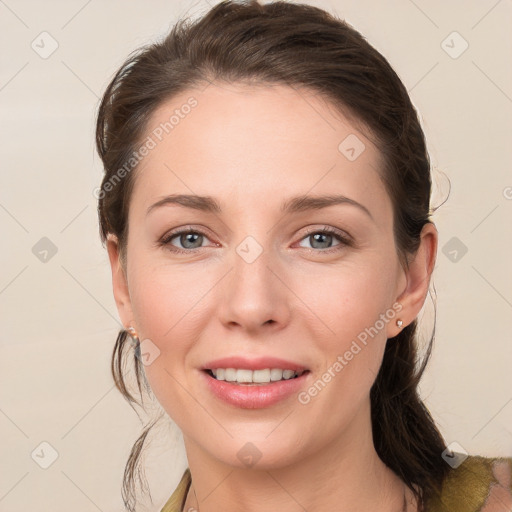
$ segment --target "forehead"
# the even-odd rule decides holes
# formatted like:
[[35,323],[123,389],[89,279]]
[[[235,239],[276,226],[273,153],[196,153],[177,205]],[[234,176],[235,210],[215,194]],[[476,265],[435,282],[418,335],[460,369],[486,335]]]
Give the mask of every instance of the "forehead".
[[382,163],[380,152],[355,124],[337,110],[326,99],[311,91],[280,85],[264,86],[258,85],[214,83],[205,87],[188,89],[161,104],[150,118],[144,137],[152,142],[152,148],[139,164],[134,192],[138,191],[145,206],[166,193],[193,193],[221,197],[218,192],[223,191],[226,199],[236,197],[247,205],[257,198],[268,197],[270,192],[281,203],[284,195],[339,192],[364,203],[364,197],[372,196],[374,215],[386,215],[391,207],[379,175]]

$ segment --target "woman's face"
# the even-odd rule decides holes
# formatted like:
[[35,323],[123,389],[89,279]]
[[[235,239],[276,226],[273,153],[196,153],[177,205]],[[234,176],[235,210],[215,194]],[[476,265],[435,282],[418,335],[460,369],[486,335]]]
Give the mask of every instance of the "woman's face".
[[[210,459],[241,467],[251,454],[261,467],[283,466],[338,443],[368,436],[370,425],[369,393],[381,363],[386,340],[399,332],[395,319],[402,318],[406,326],[414,317],[400,296],[408,281],[399,263],[393,236],[392,204],[379,177],[380,155],[375,146],[347,120],[314,95],[283,86],[258,87],[236,84],[210,85],[205,90],[191,89],[161,105],[149,122],[146,142],[147,150],[139,165],[130,204],[126,283],[120,273],[114,273],[114,291],[124,326],[134,325],[140,338],[146,375],[157,399],[182,431],[187,446]],[[204,371],[212,360],[239,355],[250,363],[265,357],[279,358],[309,370],[296,382],[267,384],[265,398],[257,387],[216,381]],[[343,196],[351,200],[326,205],[293,201],[297,197]],[[169,195],[189,196],[188,200],[161,203]],[[118,258],[114,243],[108,246],[112,263]],[[223,399],[214,391],[222,386],[228,389]],[[173,233],[187,228],[194,232],[186,236]],[[259,395],[254,399],[243,398],[247,391]],[[279,364],[263,364],[263,368],[280,368]],[[205,208],[215,202],[219,210]]]

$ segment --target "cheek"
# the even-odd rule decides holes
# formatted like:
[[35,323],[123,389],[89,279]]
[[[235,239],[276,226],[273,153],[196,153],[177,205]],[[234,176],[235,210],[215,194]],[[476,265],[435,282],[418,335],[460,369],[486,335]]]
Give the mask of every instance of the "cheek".
[[[306,306],[316,314],[307,313],[312,339],[322,357],[322,366],[319,370],[320,381],[317,386],[318,392],[325,385],[340,399],[334,407],[341,414],[347,407],[356,406],[368,393],[378,373],[382,360],[387,338],[387,326],[396,321],[397,313],[392,307],[393,273],[391,267],[381,258],[369,258],[364,264],[349,264],[317,273],[297,283],[298,296],[308,298]],[[325,401],[324,406],[332,405],[332,393],[326,392],[319,402]]]
[[[296,285],[297,294],[304,300],[305,306],[317,315],[315,322],[321,329],[316,333],[319,340],[324,340],[338,351],[349,348],[352,340],[357,339],[364,343],[365,339],[372,340],[386,340],[386,327],[396,313],[392,307],[392,295],[394,274],[392,268],[381,258],[372,257],[366,258],[362,261],[350,261],[336,267],[325,268],[303,279],[297,280]],[[387,313],[387,317],[382,322],[383,314]]]
[[195,338],[190,332],[195,310],[194,306],[199,300],[199,291],[194,288],[182,273],[147,266],[133,277],[133,290],[130,294],[141,341],[156,355],[150,364],[144,364],[144,371],[152,392],[167,413],[178,425],[182,424],[182,412],[186,409],[182,406],[190,400],[190,396],[183,390],[189,387],[186,380],[188,376],[186,371],[187,355],[194,343]]
[[188,270],[184,271],[177,266],[157,265],[140,257],[138,261],[134,255],[132,259],[133,267],[130,277],[130,295],[133,311],[141,342],[157,355],[151,363],[143,367],[153,393],[161,404],[174,419],[175,412],[172,404],[185,403],[191,398],[183,389],[190,377],[186,369],[191,367],[187,358],[211,316],[205,310],[208,306],[207,293],[216,282],[210,273]]
[[144,337],[152,339],[159,347],[163,351],[173,347],[178,341],[188,339],[182,331],[197,323],[202,307],[202,300],[212,284],[204,272],[184,271],[176,266],[156,266],[149,263],[142,263],[133,273],[133,278],[130,284],[130,295],[132,302],[132,306],[139,331]]

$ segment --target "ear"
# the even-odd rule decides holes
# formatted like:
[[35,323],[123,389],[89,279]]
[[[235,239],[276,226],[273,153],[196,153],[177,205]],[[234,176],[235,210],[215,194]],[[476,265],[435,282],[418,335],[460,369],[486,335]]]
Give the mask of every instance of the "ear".
[[110,233],[107,238],[107,249],[109,257],[112,274],[112,282],[114,297],[121,320],[125,328],[132,326],[137,332],[137,327],[134,323],[134,319],[133,314],[126,275],[122,265],[120,257],[119,244],[117,237]]
[[402,320],[403,324],[402,328],[397,328],[396,323],[392,323],[392,332],[388,334],[388,337],[394,337],[406,326],[413,322],[420,312],[425,302],[428,293],[431,275],[434,269],[436,260],[438,241],[438,233],[434,223],[428,222],[423,226],[420,236],[420,244],[414,256],[410,259],[408,268],[403,269],[406,281],[405,287],[399,294],[395,301],[402,305],[402,309],[397,313],[396,318]]

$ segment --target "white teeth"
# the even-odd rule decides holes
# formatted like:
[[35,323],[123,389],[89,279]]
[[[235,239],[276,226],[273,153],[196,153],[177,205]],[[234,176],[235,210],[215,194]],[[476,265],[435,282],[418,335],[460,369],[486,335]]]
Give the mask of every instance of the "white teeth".
[[270,374],[270,379],[273,381],[277,381],[282,379],[283,377],[283,370],[277,369],[271,369]]
[[242,383],[248,383],[252,382],[252,373],[254,373],[250,370],[244,369],[240,369],[236,370],[236,381]]
[[251,373],[253,373],[252,377],[252,381],[256,383],[269,383],[271,379],[271,373],[270,369],[262,369],[260,370],[256,370]]
[[229,382],[246,383],[268,383],[272,381],[287,380],[302,375],[302,371],[296,372],[288,369],[284,370],[280,369],[263,369],[257,370],[226,368],[219,368],[217,369],[212,369],[211,371],[217,380],[224,380]]
[[284,370],[283,373],[283,378],[285,379],[289,379],[293,377],[295,373],[295,371],[291,370]]
[[229,369],[225,369],[225,380],[231,382],[236,380],[236,378],[237,370],[232,368],[227,368]]

